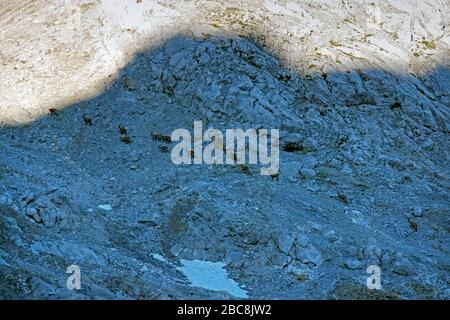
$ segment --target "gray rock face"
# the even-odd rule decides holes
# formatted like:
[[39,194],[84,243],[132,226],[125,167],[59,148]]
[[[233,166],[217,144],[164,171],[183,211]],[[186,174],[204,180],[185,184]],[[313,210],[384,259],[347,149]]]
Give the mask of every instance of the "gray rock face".
[[[415,8],[385,0],[370,6],[351,5],[352,9],[322,4],[320,11],[314,5],[265,3],[260,9],[244,2],[243,8],[213,9],[211,3],[200,1],[204,8],[198,8],[200,22],[225,32],[219,35],[186,26],[195,36],[173,36],[142,51],[128,62],[101,93],[73,104],[62,105],[25,125],[14,103],[0,107],[0,182],[0,298],[15,299],[224,299],[232,297],[231,293],[192,286],[179,268],[182,259],[224,263],[227,275],[246,291],[250,299],[344,298],[365,293],[367,267],[375,265],[381,269],[383,292],[369,292],[368,298],[384,297],[449,299],[448,210],[450,106],[449,40],[442,32],[443,21],[432,7],[448,12],[439,2],[422,7],[424,17],[437,16],[425,24],[426,29],[411,27],[410,16],[417,16]],[[183,128],[191,130],[195,120],[202,120],[205,126],[223,130],[231,128],[276,128],[280,130],[280,171],[278,176],[261,176],[256,165],[174,165],[169,153],[176,143],[169,138],[174,129]],[[97,43],[107,51],[95,51],[97,60],[94,70],[111,71],[98,56],[119,68],[121,47],[114,36],[109,43]],[[18,73],[7,61],[14,55],[0,52],[0,58],[7,63],[5,72],[0,72],[0,96],[22,98],[19,79],[15,93],[5,93],[4,84],[12,84]],[[66,269],[72,265],[81,267],[81,290],[68,290]],[[173,8],[153,8],[169,15],[192,3],[170,2]],[[108,19],[104,29],[119,30],[125,40],[132,19],[125,19],[128,28],[112,28]],[[144,17],[132,39],[138,41],[147,31]],[[79,71],[84,85],[92,85],[90,74]],[[110,13],[114,5],[101,2],[103,12]],[[33,70],[44,80],[34,64],[23,71]],[[96,3],[89,14],[98,15]],[[33,93],[41,86],[31,83]]]
[[362,264],[359,260],[353,259],[348,259],[345,261],[345,265],[348,269],[353,270],[362,269]]
[[310,264],[314,266],[317,266],[321,264],[323,260],[321,253],[315,248],[313,247],[297,247],[295,254],[296,259],[298,259],[301,263],[306,264]]

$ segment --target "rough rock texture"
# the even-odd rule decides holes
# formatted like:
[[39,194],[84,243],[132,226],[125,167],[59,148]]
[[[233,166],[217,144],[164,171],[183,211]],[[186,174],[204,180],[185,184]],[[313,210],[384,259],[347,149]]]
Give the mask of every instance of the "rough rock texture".
[[[0,298],[96,299],[121,298],[167,299],[174,298],[233,298],[229,293],[193,287],[179,269],[181,259],[225,262],[229,276],[245,289],[250,299],[335,299],[358,298],[389,299],[450,299],[449,212],[449,170],[450,92],[448,1],[359,1],[195,2],[137,1],[25,1],[20,4],[0,0],[0,97]],[[260,176],[258,166],[175,166],[170,159],[171,142],[165,137],[178,127],[191,130],[194,119],[214,128],[279,128],[282,135],[279,177]],[[81,267],[83,289],[71,291],[66,288],[66,268],[73,263]],[[383,290],[373,291],[366,289],[367,265],[380,265]]]

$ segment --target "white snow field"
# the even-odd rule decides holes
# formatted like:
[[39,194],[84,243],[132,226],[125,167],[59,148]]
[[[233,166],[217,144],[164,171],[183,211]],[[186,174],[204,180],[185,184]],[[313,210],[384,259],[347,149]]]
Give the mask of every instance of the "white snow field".
[[225,264],[221,262],[215,262],[196,260],[187,260],[181,259],[180,261],[182,265],[178,269],[183,272],[190,282],[194,286],[216,291],[226,291],[238,298],[248,298],[246,292],[242,289],[239,286],[234,280],[229,278],[227,272],[224,268]]

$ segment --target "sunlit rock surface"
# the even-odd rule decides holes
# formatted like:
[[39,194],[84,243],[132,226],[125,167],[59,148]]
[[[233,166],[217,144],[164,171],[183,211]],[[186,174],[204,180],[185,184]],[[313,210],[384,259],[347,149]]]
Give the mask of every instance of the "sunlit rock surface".
[[[449,299],[449,131],[450,127],[449,8],[447,1],[259,1],[188,1],[141,1],[0,1],[0,299],[49,299],[226,299],[245,295],[252,299],[432,299]],[[277,177],[260,176],[258,165],[175,166],[169,152],[175,143],[166,138],[177,128],[191,129],[196,119],[213,128],[278,128],[280,132],[280,171]],[[202,265],[219,267],[233,286],[222,289],[193,280],[183,269],[187,261],[197,261]],[[82,277],[81,290],[68,290],[66,268],[73,264],[80,266]],[[380,266],[382,290],[366,289],[367,269],[371,265]]]

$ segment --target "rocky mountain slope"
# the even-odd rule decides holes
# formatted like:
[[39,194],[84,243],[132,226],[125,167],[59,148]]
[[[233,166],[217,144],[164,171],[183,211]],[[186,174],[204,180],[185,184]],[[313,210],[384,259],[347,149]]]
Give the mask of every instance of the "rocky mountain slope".
[[[217,1],[54,1],[0,2],[0,97],[0,298],[91,299],[113,298],[176,299],[184,298],[317,299],[448,299],[450,295],[449,222],[449,174],[450,88],[448,1]],[[191,129],[196,119],[213,128],[280,128],[280,171],[277,177],[261,176],[257,165],[173,165],[169,151],[175,144],[167,137],[177,128]],[[195,282],[195,270],[212,277],[223,272],[233,284],[219,288]],[[81,268],[81,290],[68,290],[66,268],[74,263]],[[367,290],[368,265],[380,266],[382,290]]]

